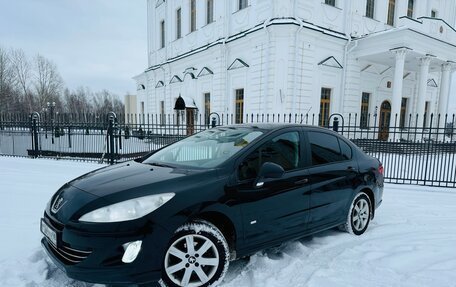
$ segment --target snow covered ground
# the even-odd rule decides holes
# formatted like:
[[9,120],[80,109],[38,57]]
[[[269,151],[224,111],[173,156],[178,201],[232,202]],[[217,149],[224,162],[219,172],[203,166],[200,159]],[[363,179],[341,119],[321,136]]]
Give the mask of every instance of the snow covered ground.
[[[233,262],[223,284],[224,287],[273,286],[314,286],[318,287],[359,286],[408,286],[412,287],[429,286],[441,287],[456,286],[456,189],[449,189],[399,185],[386,185],[383,202],[366,234],[360,237],[355,237],[348,234],[333,230],[286,244],[271,250],[260,252],[249,259]],[[0,157],[0,286],[29,287],[39,286],[60,287],[64,286],[83,287],[92,285],[70,280],[47,259],[40,246],[39,220],[46,204],[52,194],[65,182],[100,165],[79,162]]]

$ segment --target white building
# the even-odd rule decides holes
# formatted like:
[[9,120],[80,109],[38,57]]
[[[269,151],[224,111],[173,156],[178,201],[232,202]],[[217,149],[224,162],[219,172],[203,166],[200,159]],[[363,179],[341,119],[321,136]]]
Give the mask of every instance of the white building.
[[[138,112],[137,100],[137,96],[135,95],[130,95],[128,94],[124,96],[125,110],[124,108],[125,117],[125,121],[127,122],[136,123],[136,116]],[[143,108],[142,113],[144,113],[144,109]]]
[[[148,0],[148,70],[134,78],[138,85],[138,107],[144,105],[144,113],[161,114],[175,113],[176,102],[180,95],[187,111],[183,116],[192,117],[196,109],[201,116],[212,112],[234,114],[237,123],[245,120],[242,115],[254,113],[307,114],[320,114],[320,124],[325,124],[330,113],[358,114],[358,124],[368,124],[366,115],[379,113],[379,121],[387,125],[391,115],[397,114],[398,125],[408,121],[404,114],[447,113],[451,73],[456,60],[456,31],[453,27],[456,15],[456,0],[234,0]],[[391,126],[395,117],[391,116]]]

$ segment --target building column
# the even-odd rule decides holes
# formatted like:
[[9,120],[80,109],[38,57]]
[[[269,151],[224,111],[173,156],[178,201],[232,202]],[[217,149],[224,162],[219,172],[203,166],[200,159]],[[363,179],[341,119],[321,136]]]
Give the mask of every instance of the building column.
[[[399,126],[401,106],[403,87],[403,80],[405,61],[406,55],[408,50],[404,48],[402,49],[393,50],[393,53],[395,53],[395,66],[394,75],[393,90],[391,107],[390,127]],[[397,115],[397,120],[395,119]]]
[[450,79],[452,66],[450,63],[446,63],[442,65],[442,70],[440,86],[439,100],[438,111],[442,120],[444,120],[447,113],[450,87],[451,80]]
[[[425,106],[427,91],[427,84],[429,73],[429,68],[432,57],[428,56],[424,56],[426,57],[419,58],[420,66],[420,71],[418,85],[418,94],[417,99],[416,112],[414,116],[418,113],[418,121],[417,126],[422,128],[424,121]],[[428,117],[430,115],[425,115]]]

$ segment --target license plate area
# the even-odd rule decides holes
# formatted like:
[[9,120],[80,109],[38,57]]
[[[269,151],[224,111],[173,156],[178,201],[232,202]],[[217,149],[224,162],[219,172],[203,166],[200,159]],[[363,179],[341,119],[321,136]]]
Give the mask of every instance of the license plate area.
[[53,244],[56,248],[57,246],[57,232],[42,219],[41,218],[41,222],[40,229],[43,234],[51,244]]

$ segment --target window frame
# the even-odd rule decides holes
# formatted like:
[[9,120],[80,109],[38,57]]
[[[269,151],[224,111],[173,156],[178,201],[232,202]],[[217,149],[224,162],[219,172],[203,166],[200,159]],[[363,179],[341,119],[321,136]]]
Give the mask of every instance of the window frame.
[[431,104],[432,106],[432,101],[425,101],[425,110],[424,112],[422,122],[423,120],[423,128],[425,129],[429,128],[430,124],[429,125],[431,114],[432,114],[431,109],[432,109]]
[[176,40],[182,38],[182,11],[181,7],[180,7],[176,9]]
[[196,4],[196,0],[190,0],[190,33],[195,32],[197,29],[197,17]]
[[323,3],[330,6],[335,7],[337,7],[337,1],[335,0],[324,0],[324,1]]
[[408,0],[407,7],[407,17],[412,18],[413,18],[414,14],[415,2],[414,0]]
[[160,22],[160,49],[162,49],[166,47],[166,24],[165,19],[162,19]]
[[[352,161],[356,160],[356,154],[352,145],[348,140],[342,138],[336,134],[323,130],[315,129],[309,129],[304,131],[304,136],[305,136],[307,156],[308,162],[307,161],[308,166],[306,167],[310,168],[314,168],[326,166],[336,164],[343,164]],[[351,150],[351,158],[347,160],[336,161],[322,164],[313,165],[312,160],[312,153],[309,132],[316,132],[326,134],[332,136],[333,136],[337,139],[339,148],[342,156],[342,150],[341,146],[340,141],[344,141],[348,146]]]
[[305,136],[306,136],[303,128],[299,127],[288,127],[290,128],[285,128],[268,133],[266,132],[261,139],[255,139],[259,140],[249,148],[244,151],[236,160],[233,166],[234,177],[235,177],[237,184],[243,184],[252,182],[257,179],[247,179],[241,180],[239,177],[239,169],[244,160],[260,147],[269,141],[283,134],[291,132],[297,132],[299,137],[299,145],[300,143],[299,156],[300,160],[297,168],[291,170],[285,171],[285,175],[291,173],[303,170],[309,168],[308,162],[309,162],[307,150],[308,146]]
[[211,93],[209,92],[205,92],[203,93],[204,109],[204,114],[205,119],[204,121],[206,125],[210,125],[211,123],[211,121],[209,117],[211,112]]
[[[234,105],[235,117],[235,124],[240,124],[244,123],[244,117],[243,119],[245,107],[245,88],[237,88],[239,89],[235,89]],[[238,99],[238,91],[241,91],[242,89],[242,99]],[[238,105],[239,107],[239,115],[238,112]]]
[[238,9],[237,10],[239,11],[248,7],[249,7],[249,1],[247,0],[238,0],[238,7],[237,7]]
[[[320,104],[318,124],[320,127],[324,127],[329,126],[329,118],[331,115],[331,100],[333,92],[332,88],[325,87],[321,87],[320,100]],[[323,98],[323,91],[329,91],[329,98]]]
[[[361,100],[360,119],[360,129],[369,129],[369,111],[370,101],[372,93],[366,92],[362,92]],[[364,96],[367,96],[367,102],[364,101]]]
[[162,126],[166,125],[166,121],[165,102],[164,100],[160,100],[159,104],[160,106],[159,105],[160,111],[160,126]]
[[396,8],[397,5],[396,0],[388,0],[387,20],[387,25],[394,26],[395,22]]
[[214,0],[206,0],[206,25],[210,24],[214,22]]
[[367,0],[366,3],[366,10],[365,17],[372,19],[376,18],[375,17],[375,7],[376,1],[374,0]]
[[407,114],[407,108],[409,103],[408,98],[404,97],[402,97],[401,100],[401,105],[399,123],[399,127],[400,129],[404,129],[406,128]]

